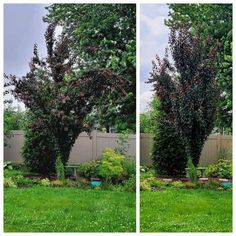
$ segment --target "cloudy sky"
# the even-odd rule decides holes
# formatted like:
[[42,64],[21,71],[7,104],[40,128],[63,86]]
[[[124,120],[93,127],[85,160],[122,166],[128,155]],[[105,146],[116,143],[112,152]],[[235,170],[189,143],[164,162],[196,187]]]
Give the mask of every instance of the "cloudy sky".
[[[43,57],[46,55],[46,48],[44,39],[44,35],[47,25],[47,24],[42,21],[42,17],[46,14],[45,4],[4,4],[4,73],[8,74],[12,74],[20,77],[26,74],[29,70],[29,63],[32,56],[33,51],[33,47],[35,43],[38,45],[39,55]],[[13,99],[13,106],[17,107],[19,104],[21,109],[25,109],[23,103],[19,103]],[[7,95],[6,99],[12,99],[11,95]]]
[[[13,74],[19,76],[25,75],[28,70],[28,64],[32,55],[34,42],[38,44],[39,52],[40,56],[46,56],[46,50],[44,38],[44,35],[47,25],[42,21],[42,17],[48,12],[45,9],[46,4],[4,4],[4,72],[7,74]],[[140,64],[141,62],[140,75],[141,79],[140,90],[140,108],[141,112],[145,110],[152,95],[151,89],[152,89],[151,85],[145,83],[148,79],[152,67],[151,63],[157,53],[162,58],[168,41],[168,29],[164,24],[164,20],[168,15],[168,6],[164,4],[142,4],[140,14],[140,35],[141,57]]]
[[47,25],[42,21],[42,17],[46,15],[45,4],[4,4],[4,72],[8,74],[11,73],[20,76],[24,75],[28,70],[28,64],[32,56],[33,48],[34,43],[37,43],[39,48],[39,53],[42,57],[46,55],[46,48],[44,40],[44,36],[45,30]]
[[169,10],[167,4],[142,4],[140,7],[140,48],[141,46],[140,53],[141,54],[140,61],[140,95],[140,112],[144,112],[147,107],[148,102],[149,103],[153,93],[151,85],[144,83],[149,79],[149,74],[152,69],[152,60],[155,59],[156,53],[161,59],[164,55],[165,49],[168,45],[168,39],[169,29],[164,25],[164,21],[168,16],[168,12]]

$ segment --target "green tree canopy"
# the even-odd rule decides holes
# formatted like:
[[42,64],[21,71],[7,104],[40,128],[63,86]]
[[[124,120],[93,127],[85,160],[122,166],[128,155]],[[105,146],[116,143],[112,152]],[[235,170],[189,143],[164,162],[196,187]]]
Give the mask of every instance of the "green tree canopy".
[[144,133],[153,134],[156,132],[156,126],[157,126],[159,121],[162,114],[160,113],[162,113],[160,109],[160,102],[159,102],[157,97],[155,96],[154,95],[151,101],[148,105],[148,109],[147,111],[140,114],[140,133]]
[[135,131],[135,112],[136,108],[135,104],[136,88],[136,8],[135,4],[54,4],[48,7],[48,15],[43,19],[47,22],[52,23],[56,23],[62,27],[63,31],[67,34],[70,39],[71,52],[79,57],[79,62],[83,68],[97,68],[99,67],[106,68],[123,77],[127,82],[125,86],[128,92],[125,97],[115,108],[111,102],[104,104],[97,108],[90,117],[91,120],[95,120],[105,127],[115,126],[118,130],[130,129]]

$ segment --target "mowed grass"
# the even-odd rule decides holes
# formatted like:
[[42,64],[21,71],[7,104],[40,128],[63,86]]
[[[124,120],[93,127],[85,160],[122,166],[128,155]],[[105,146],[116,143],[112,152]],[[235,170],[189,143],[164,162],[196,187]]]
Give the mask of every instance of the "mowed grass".
[[8,188],[4,190],[4,231],[7,232],[134,232],[136,227],[136,220],[135,193],[123,192],[116,192],[97,190],[84,190],[73,188],[60,188],[34,187],[33,188],[21,189]]
[[140,211],[141,217],[140,222],[141,232],[232,232],[232,192],[226,191],[202,190],[173,190],[169,190],[154,192],[141,192],[141,207]]

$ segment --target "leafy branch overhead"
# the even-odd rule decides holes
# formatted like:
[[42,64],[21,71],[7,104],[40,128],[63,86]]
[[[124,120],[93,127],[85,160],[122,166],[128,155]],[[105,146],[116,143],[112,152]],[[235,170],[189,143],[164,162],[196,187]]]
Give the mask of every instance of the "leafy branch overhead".
[[128,92],[120,102],[118,111],[111,103],[105,103],[97,108],[90,117],[102,126],[109,127],[114,127],[119,131],[129,129],[135,130],[135,111],[136,105],[135,101],[136,93],[136,4],[52,4],[47,8],[48,14],[43,20],[48,23],[56,23],[61,26],[70,39],[71,53],[78,57],[81,68],[89,69],[100,68],[105,68],[112,71],[116,74],[123,77],[126,82],[124,87]]

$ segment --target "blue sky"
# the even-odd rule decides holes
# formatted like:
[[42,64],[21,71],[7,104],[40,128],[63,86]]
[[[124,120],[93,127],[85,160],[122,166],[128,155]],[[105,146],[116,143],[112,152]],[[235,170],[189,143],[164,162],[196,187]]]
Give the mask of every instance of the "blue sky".
[[141,4],[140,9],[140,55],[140,101],[140,112],[145,111],[153,93],[152,91],[152,85],[144,83],[149,79],[149,74],[152,69],[152,60],[154,60],[157,54],[161,59],[164,55],[165,49],[168,45],[168,37],[169,31],[168,27],[164,25],[164,21],[168,16],[168,12],[169,10],[167,4]]

